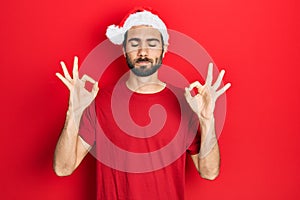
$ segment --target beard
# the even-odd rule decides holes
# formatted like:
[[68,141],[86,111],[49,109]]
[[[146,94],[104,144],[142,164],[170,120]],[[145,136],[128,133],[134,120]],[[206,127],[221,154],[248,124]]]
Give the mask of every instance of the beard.
[[[128,66],[131,70],[136,76],[144,77],[149,76],[153,74],[159,69],[162,64],[162,55],[154,61],[155,60],[146,57],[144,58],[139,58],[132,61],[131,61],[126,52],[126,61]],[[151,65],[149,69],[147,66],[147,65],[136,67],[135,66],[136,62],[137,64],[140,62],[149,62]]]

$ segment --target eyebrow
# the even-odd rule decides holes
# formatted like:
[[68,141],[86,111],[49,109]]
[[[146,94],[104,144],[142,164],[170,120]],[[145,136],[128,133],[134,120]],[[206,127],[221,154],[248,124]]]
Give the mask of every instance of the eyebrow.
[[149,42],[154,41],[156,41],[160,43],[160,40],[156,38],[151,38],[146,40]]
[[[148,42],[155,41],[156,41],[160,43],[160,40],[156,38],[150,38],[145,40]],[[127,41],[129,42],[134,41],[141,41],[141,39],[139,38],[131,38]]]

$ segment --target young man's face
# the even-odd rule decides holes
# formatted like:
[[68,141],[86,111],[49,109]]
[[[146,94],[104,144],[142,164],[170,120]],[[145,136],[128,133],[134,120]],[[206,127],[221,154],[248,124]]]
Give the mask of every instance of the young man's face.
[[124,49],[127,63],[129,67],[135,75],[144,77],[152,74],[156,72],[159,67],[161,66],[163,54],[163,44],[161,34],[157,29],[147,26],[138,26],[130,28],[127,33],[126,43],[125,44]]

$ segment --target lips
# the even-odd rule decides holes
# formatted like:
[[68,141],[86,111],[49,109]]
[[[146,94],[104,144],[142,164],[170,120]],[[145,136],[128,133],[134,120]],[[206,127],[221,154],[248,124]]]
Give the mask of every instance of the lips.
[[139,65],[147,65],[152,63],[149,61],[141,61],[136,63]]
[[139,64],[145,64],[152,63],[152,60],[148,58],[138,58],[135,62]]

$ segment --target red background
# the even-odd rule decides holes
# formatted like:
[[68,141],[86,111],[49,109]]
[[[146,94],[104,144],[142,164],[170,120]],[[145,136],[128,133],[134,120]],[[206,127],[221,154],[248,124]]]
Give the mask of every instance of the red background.
[[227,94],[227,115],[225,125],[220,140],[222,160],[220,176],[213,182],[200,179],[189,159],[187,172],[186,191],[187,199],[229,199],[233,200],[248,199],[299,199],[300,164],[299,105],[300,88],[299,79],[300,27],[299,0],[253,0],[249,1],[229,0],[214,0],[206,1],[200,0],[170,1],[146,0],[142,2],[134,0],[112,1],[47,0],[43,1],[25,0],[1,2],[0,20],[1,24],[0,40],[1,56],[0,62],[1,108],[1,152],[0,177],[1,199],[71,199],[75,200],[95,198],[94,158],[89,155],[71,177],[56,177],[52,169],[52,161],[55,146],[64,122],[68,99],[68,91],[55,76],[55,72],[61,71],[59,61],[64,60],[70,65],[75,54],[83,60],[93,48],[105,39],[104,33],[107,26],[113,23],[119,23],[128,10],[137,5],[147,5],[156,9],[167,23],[169,28],[185,33],[199,42],[209,53],[218,66],[226,69],[225,82],[231,81],[232,87]]

